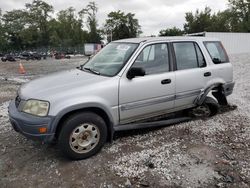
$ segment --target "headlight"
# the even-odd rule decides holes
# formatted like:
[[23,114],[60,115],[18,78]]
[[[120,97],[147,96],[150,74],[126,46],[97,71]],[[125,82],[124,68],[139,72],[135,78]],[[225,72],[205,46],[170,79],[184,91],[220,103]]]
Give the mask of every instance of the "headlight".
[[31,100],[27,100],[24,105],[22,111],[26,113],[38,116],[46,116],[48,114],[49,106],[49,102],[45,101],[33,100],[32,98]]

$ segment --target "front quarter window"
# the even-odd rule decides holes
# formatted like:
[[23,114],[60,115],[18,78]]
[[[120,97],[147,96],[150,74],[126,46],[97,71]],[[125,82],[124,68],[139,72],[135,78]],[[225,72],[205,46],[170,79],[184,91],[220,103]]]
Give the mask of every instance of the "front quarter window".
[[132,43],[124,43],[114,42],[109,44],[104,48],[97,54],[88,62],[83,66],[83,69],[87,70],[91,70],[96,72],[100,74],[100,75],[109,76],[113,76],[117,74],[119,72],[129,59],[135,50],[138,46],[138,44]]

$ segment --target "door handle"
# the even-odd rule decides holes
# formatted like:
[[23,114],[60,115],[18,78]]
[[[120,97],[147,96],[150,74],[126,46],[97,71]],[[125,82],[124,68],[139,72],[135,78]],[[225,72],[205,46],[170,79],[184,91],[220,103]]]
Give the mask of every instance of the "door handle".
[[205,72],[204,75],[204,77],[208,77],[211,76],[211,72]]
[[171,83],[171,79],[164,79],[166,80],[162,80],[161,83],[162,84],[170,84]]

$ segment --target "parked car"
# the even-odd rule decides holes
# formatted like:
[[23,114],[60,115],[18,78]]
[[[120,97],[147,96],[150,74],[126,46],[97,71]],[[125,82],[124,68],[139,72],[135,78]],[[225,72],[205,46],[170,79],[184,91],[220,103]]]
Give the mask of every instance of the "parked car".
[[12,55],[8,54],[4,56],[0,59],[4,62],[9,61],[16,61],[15,57]]
[[46,52],[41,52],[43,53],[40,53],[41,58],[46,59],[48,55],[47,54]]
[[32,53],[31,56],[33,60],[41,60],[42,59],[42,55],[40,53],[34,52],[36,53]]
[[65,59],[70,59],[70,56],[66,54],[62,53],[58,53],[60,52],[54,54],[56,60],[57,59],[62,59],[67,58]]
[[42,55],[36,52],[24,52],[20,54],[19,58],[22,59],[29,61],[27,60],[41,60],[42,56]]
[[[127,39],[111,42],[96,55],[85,64],[75,69],[57,73],[29,82],[21,87],[15,100],[10,103],[9,108],[10,121],[14,129],[29,138],[47,143],[57,141],[60,149],[64,155],[73,159],[82,159],[87,158],[95,154],[100,150],[107,140],[112,139],[113,133],[117,131],[156,126],[182,121],[186,117],[163,121],[155,121],[159,117],[173,112],[188,111],[193,117],[208,117],[216,114],[220,105],[227,105],[226,97],[232,93],[234,87],[233,76],[233,69],[226,52],[219,40],[202,37],[193,38],[189,37],[162,37],[158,38],[141,38]],[[214,98],[208,97],[208,93],[214,96]]]
[[30,54],[26,52],[22,53],[21,53],[16,57],[19,59],[28,61],[29,59],[30,61]]

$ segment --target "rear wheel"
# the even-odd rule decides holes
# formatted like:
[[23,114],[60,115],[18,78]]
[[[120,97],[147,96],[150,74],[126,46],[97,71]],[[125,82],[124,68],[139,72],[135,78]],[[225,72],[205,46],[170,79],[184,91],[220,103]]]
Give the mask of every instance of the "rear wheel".
[[65,156],[75,160],[84,159],[90,157],[98,152],[102,147],[105,143],[107,139],[107,128],[104,120],[98,115],[94,113],[90,112],[83,112],[85,113],[80,113],[70,116],[64,123],[58,139],[59,148]]
[[206,118],[214,115],[218,113],[219,109],[219,106],[216,100],[210,97],[206,97],[206,98],[203,103],[203,104],[200,105],[192,109],[191,108],[190,114],[192,117],[201,118]]
[[191,116],[198,118],[202,118],[209,117],[211,113],[210,109],[209,108],[206,104],[202,104],[202,105],[196,107],[192,109],[191,110],[190,115],[191,113]]

